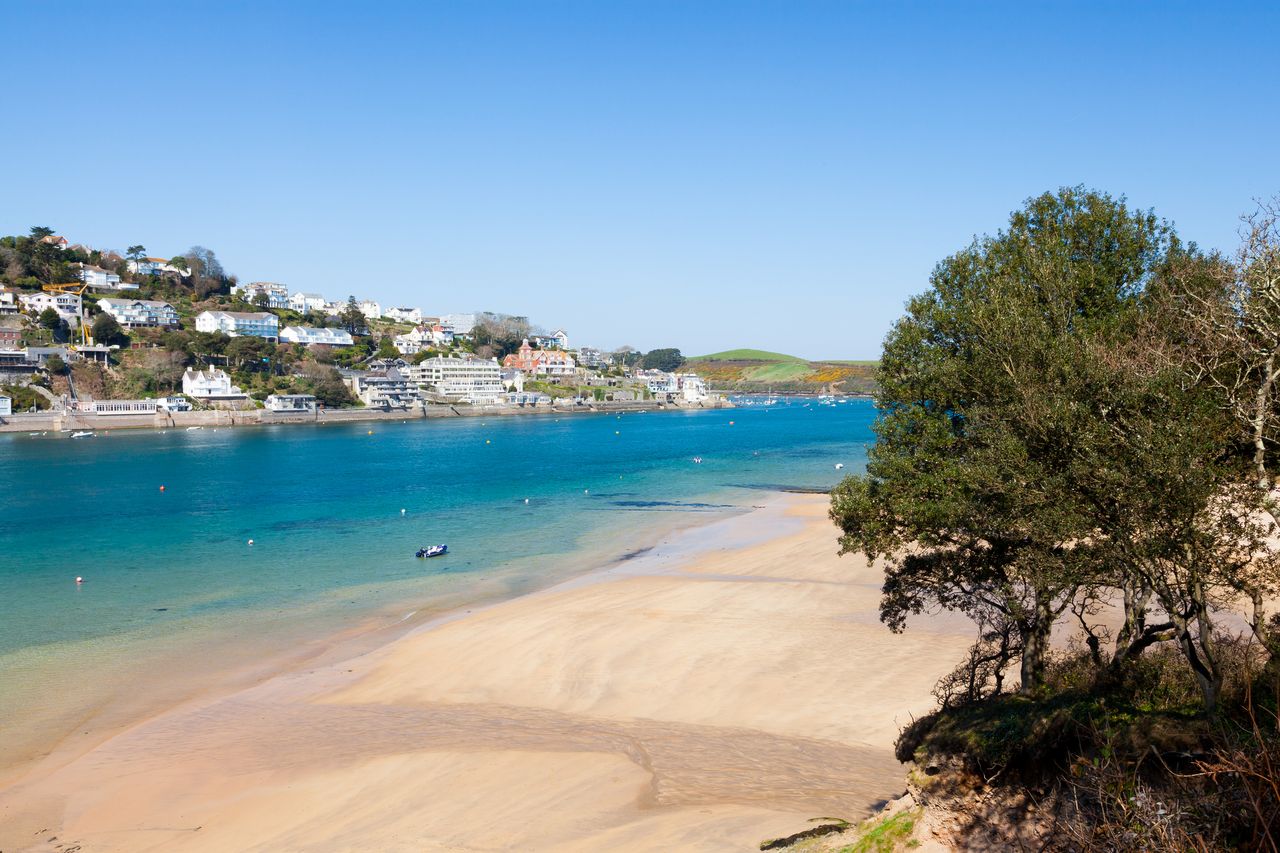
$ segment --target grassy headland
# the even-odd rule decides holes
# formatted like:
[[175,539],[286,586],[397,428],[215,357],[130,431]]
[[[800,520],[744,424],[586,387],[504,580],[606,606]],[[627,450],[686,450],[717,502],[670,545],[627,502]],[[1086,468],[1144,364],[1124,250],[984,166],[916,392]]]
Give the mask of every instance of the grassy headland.
[[809,361],[791,355],[755,349],[736,349],[688,358],[683,369],[699,374],[716,389],[741,392],[867,394],[873,392],[876,362],[839,360]]

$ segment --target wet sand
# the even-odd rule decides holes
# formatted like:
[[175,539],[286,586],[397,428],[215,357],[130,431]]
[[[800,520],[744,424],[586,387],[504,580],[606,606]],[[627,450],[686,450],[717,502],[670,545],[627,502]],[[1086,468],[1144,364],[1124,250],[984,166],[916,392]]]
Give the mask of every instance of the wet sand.
[[140,851],[145,850],[756,850],[761,839],[798,831],[812,816],[860,817],[902,789],[903,768],[892,758],[892,740],[902,723],[933,706],[929,688],[959,658],[971,638],[966,622],[954,617],[925,620],[894,636],[877,621],[880,573],[857,556],[837,558],[825,497],[790,494],[755,512],[688,531],[610,569],[531,595],[433,620],[394,641],[350,658],[337,655],[236,692],[193,702],[154,716],[70,760],[45,762],[0,793],[0,850]]

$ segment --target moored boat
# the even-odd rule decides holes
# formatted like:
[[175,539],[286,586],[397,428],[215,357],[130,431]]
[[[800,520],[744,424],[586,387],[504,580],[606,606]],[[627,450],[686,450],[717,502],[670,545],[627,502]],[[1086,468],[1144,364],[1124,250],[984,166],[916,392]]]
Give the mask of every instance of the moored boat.
[[421,558],[429,558],[444,555],[448,552],[448,547],[445,543],[421,548],[416,553],[416,557]]

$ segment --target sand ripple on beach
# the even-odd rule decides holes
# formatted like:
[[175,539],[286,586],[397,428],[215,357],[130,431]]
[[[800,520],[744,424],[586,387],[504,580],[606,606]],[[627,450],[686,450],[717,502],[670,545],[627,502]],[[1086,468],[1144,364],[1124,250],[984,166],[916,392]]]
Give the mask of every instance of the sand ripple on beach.
[[221,774],[232,775],[325,770],[410,751],[505,751],[606,753],[623,755],[652,775],[652,784],[646,805],[685,805],[715,803],[768,803],[771,807],[828,813],[860,812],[870,805],[859,793],[879,787],[901,767],[887,750],[744,730],[647,720],[606,720],[539,709],[490,705],[442,705],[423,707],[328,705],[268,705],[227,701],[190,715],[179,715],[118,739],[113,748],[90,759],[97,768],[117,775],[162,772],[177,765],[215,764]]

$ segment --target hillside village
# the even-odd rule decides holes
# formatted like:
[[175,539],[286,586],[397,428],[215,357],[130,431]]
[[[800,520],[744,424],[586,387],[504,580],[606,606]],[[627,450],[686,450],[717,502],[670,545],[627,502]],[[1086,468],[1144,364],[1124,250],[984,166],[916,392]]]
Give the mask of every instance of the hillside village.
[[699,406],[715,401],[702,376],[680,370],[684,359],[675,348],[642,353],[629,347],[613,352],[576,344],[565,330],[535,328],[526,318],[486,312],[432,313],[417,306],[384,305],[368,293],[339,299],[276,282],[242,281],[224,270],[213,251],[198,246],[171,258],[152,257],[141,244],[121,253],[76,243],[46,227],[35,227],[28,235],[0,237],[0,418],[17,412],[50,411],[99,416],[146,415],[214,409],[303,414],[346,409],[392,412],[424,411],[433,406],[535,409],[629,403]]

